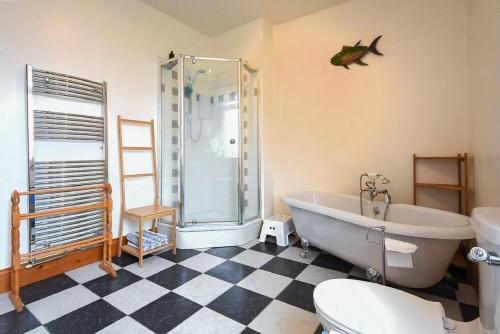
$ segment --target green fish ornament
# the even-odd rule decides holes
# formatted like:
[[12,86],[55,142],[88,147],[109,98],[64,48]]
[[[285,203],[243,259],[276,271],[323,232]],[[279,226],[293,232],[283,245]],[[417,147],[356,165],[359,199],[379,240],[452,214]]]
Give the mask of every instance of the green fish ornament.
[[361,46],[361,40],[357,42],[354,46],[343,46],[341,51],[335,55],[330,59],[330,63],[335,66],[342,66],[348,69],[350,64],[354,63],[365,66],[368,65],[361,60],[370,52],[381,56],[383,54],[377,50],[377,44],[380,39],[382,35],[374,39],[370,46]]

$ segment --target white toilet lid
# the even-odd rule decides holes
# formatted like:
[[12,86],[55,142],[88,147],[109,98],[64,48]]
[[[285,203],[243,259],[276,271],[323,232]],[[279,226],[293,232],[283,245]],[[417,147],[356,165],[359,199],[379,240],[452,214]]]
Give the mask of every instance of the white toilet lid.
[[340,329],[349,332],[368,334],[419,334],[424,333],[435,334],[442,334],[446,333],[443,322],[444,312],[442,305],[437,302],[431,302],[396,289],[372,283],[347,279],[333,279],[321,283],[314,289],[314,300],[317,311],[328,321]]

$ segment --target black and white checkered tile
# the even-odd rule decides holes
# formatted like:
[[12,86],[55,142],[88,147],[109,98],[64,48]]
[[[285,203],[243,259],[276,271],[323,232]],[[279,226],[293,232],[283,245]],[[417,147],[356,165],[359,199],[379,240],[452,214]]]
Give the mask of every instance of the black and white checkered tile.
[[[121,259],[115,258],[114,263],[118,276],[114,279],[109,278],[95,263],[22,288],[21,294],[26,307],[21,314],[14,311],[6,293],[0,295],[0,333],[190,333],[287,333],[321,333],[312,298],[314,286],[327,279],[343,278],[364,279],[364,272],[348,263],[318,250],[311,252],[307,259],[299,257],[300,249],[296,247],[280,247],[273,243],[255,241],[240,247],[229,247],[198,250],[178,250],[176,257],[170,251],[146,258],[143,268],[139,268],[135,258],[124,254]],[[453,276],[431,288],[418,290],[410,289],[404,290],[421,297],[442,303],[448,316],[456,320],[471,320],[478,316],[477,299],[473,290],[460,271],[452,271]]]

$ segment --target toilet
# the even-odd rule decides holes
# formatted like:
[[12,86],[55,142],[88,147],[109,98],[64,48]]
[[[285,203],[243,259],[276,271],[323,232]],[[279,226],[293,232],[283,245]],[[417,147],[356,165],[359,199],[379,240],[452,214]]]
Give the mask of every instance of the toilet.
[[[447,318],[442,305],[438,302],[428,301],[400,290],[372,283],[362,281],[345,279],[335,279],[322,282],[314,289],[314,299],[317,315],[324,329],[331,333],[342,334],[346,333],[381,334],[486,334],[500,333],[500,298],[497,292],[500,288],[500,266],[493,264],[489,265],[483,258],[479,263],[480,297],[479,318],[469,322],[459,322]],[[472,213],[471,220],[476,233],[478,247],[483,249],[493,256],[500,253],[500,208],[488,208],[475,208]]]

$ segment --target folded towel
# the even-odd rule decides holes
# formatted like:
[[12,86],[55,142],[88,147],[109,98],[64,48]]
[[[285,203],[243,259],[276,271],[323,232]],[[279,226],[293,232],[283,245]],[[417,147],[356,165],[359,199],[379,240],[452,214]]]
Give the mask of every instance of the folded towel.
[[418,248],[416,245],[398,240],[387,238],[385,240],[387,266],[392,267],[409,268],[413,268],[412,255]]
[[[168,239],[166,235],[161,234],[153,232],[147,230],[143,230],[142,243],[142,250],[149,250],[158,247],[167,243]],[[131,232],[126,235],[129,244],[133,247],[138,248],[139,240],[139,232]]]
[[[143,230],[143,241],[148,241],[146,242],[155,241],[163,242],[167,240],[167,236],[163,234],[157,233],[147,230]],[[139,233],[137,232],[132,232],[128,234],[127,235],[127,239],[130,240],[134,241],[138,241],[139,237]]]
[[389,238],[385,238],[385,246],[387,251],[389,251],[407,254],[414,253],[418,248],[416,245],[406,242]]
[[[143,251],[145,251],[153,249],[161,246],[165,244],[166,243],[159,243],[157,244],[146,244],[142,247]],[[138,243],[136,243],[129,241],[128,244],[129,245],[137,249],[139,248],[137,244]]]

